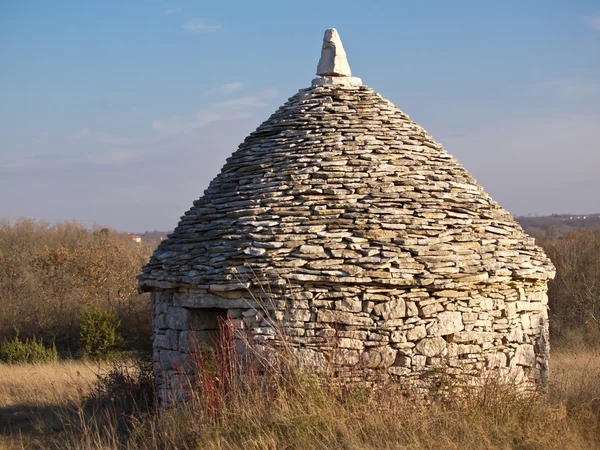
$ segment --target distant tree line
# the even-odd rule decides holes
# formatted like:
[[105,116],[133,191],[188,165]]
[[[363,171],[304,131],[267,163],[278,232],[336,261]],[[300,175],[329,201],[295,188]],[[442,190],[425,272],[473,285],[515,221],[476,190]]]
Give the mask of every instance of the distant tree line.
[[553,228],[531,232],[536,239],[537,244],[542,246],[557,268],[556,278],[549,285],[550,322],[552,338],[557,343],[574,338],[584,340],[590,344],[600,344],[600,225],[569,231]]
[[[3,219],[0,223],[0,342],[12,339],[17,335],[24,339],[42,339],[50,345],[54,343],[59,352],[77,354],[93,337],[81,338],[81,331],[93,329],[95,334],[111,336],[113,325],[106,327],[107,314],[114,316],[119,325],[119,336],[110,338],[127,348],[148,348],[151,343],[151,308],[149,296],[138,294],[136,277],[156,246],[157,242],[138,244],[126,235],[109,229],[96,227],[91,230],[76,222],[65,222],[53,225],[33,220],[20,220],[13,223]],[[557,267],[557,276],[549,285],[550,321],[552,340],[555,344],[578,338],[587,341],[600,341],[600,225],[569,231],[552,227],[527,229],[547,253]],[[94,329],[95,323],[104,323],[103,328]],[[90,325],[90,317],[99,320]]]
[[87,312],[99,308],[113,314],[119,322],[125,345],[142,347],[149,344],[151,329],[151,309],[148,295],[137,294],[136,276],[155,248],[155,244],[142,244],[134,242],[129,236],[106,228],[97,227],[90,229],[76,222],[65,222],[54,225],[32,220],[19,220],[12,223],[4,219],[0,224],[0,341],[18,334],[24,338],[43,338],[45,342],[54,342],[60,351],[78,352],[81,321]]

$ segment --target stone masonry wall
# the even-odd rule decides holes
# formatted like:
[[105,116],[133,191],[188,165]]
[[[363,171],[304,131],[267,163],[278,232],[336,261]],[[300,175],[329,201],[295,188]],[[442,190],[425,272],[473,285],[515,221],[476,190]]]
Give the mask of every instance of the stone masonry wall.
[[243,330],[258,345],[276,346],[281,344],[277,328],[281,329],[303,365],[313,368],[334,366],[339,374],[360,377],[385,374],[394,377],[410,392],[421,394],[426,391],[432,372],[438,371],[470,384],[477,383],[491,372],[505,381],[531,389],[547,377],[548,337],[547,296],[545,283],[520,281],[495,286],[474,284],[463,289],[432,290],[427,288],[394,289],[317,285],[289,285],[262,298],[260,292],[234,291],[219,295],[201,291],[165,291],[153,293],[154,323],[154,357],[157,388],[161,399],[167,405],[185,398],[190,369],[187,363],[194,350],[189,344],[215,323],[216,306],[236,329]]

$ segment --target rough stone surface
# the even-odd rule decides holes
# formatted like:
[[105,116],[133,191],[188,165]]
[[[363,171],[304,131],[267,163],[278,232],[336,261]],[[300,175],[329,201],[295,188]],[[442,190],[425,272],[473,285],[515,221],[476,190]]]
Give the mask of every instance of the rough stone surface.
[[351,70],[339,34],[335,28],[331,28],[325,31],[321,53],[321,56],[317,68],[317,75],[324,77],[351,77]]
[[332,77],[328,76],[324,77],[322,76],[316,78],[312,80],[312,86],[325,85],[334,85],[351,87],[356,86],[360,86],[363,84],[361,79],[356,77]]
[[282,334],[295,351],[298,362],[314,369],[332,365],[340,376],[354,377],[353,372],[385,374],[426,391],[432,372],[443,367],[447,374],[469,383],[492,371],[507,380],[532,388],[547,372],[548,340],[547,281],[554,276],[554,268],[544,253],[505,210],[492,200],[460,164],[403,112],[366,86],[322,83],[298,92],[246,138],[166,240],[161,243],[139,277],[140,291],[152,291],[155,373],[158,392],[165,403],[185,396],[177,391],[188,356],[194,352],[189,336],[209,344],[222,320],[249,337],[250,343],[271,352],[281,344]]
[[459,311],[444,311],[437,314],[437,322],[429,329],[429,333],[433,336],[444,336],[464,330],[463,319],[463,314]]
[[432,357],[441,355],[446,348],[447,342],[441,337],[436,337],[432,338],[426,338],[420,341],[415,347],[415,351],[418,353],[428,357]]

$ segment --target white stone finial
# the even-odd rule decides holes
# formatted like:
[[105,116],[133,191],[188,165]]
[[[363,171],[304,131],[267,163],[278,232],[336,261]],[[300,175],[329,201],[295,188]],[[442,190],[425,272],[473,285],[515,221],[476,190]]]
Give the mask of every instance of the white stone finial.
[[321,55],[317,69],[317,73],[318,77],[312,80],[312,86],[331,85],[342,87],[356,88],[362,85],[362,79],[351,76],[351,72],[341,40],[335,28],[331,28],[325,31]]
[[339,34],[335,28],[330,28],[325,31],[321,55],[317,69],[317,75],[323,77],[351,77],[351,71]]

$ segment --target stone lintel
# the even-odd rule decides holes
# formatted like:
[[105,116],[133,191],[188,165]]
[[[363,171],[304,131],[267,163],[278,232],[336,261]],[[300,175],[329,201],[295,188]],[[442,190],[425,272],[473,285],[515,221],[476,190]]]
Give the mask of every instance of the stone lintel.
[[361,79],[357,77],[339,77],[325,76],[321,76],[312,80],[312,86],[325,85],[353,86],[362,86],[363,84]]

